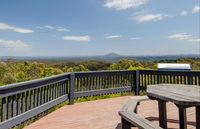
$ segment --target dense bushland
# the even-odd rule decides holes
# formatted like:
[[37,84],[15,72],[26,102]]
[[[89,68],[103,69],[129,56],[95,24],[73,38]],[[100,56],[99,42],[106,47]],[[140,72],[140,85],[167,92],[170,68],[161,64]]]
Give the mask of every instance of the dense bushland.
[[200,70],[200,58],[182,58],[174,60],[169,60],[151,61],[145,62],[147,61],[140,61],[127,59],[127,58],[119,60],[118,63],[111,63],[102,61],[92,60],[85,61],[81,62],[75,62],[54,60],[48,59],[48,61],[44,62],[41,60],[28,61],[12,59],[12,57],[0,62],[0,85],[3,85],[12,83],[41,78],[58,74],[69,72],[77,72],[104,70],[113,70],[134,69],[156,69],[157,65],[157,63],[187,63],[191,64],[193,70]]

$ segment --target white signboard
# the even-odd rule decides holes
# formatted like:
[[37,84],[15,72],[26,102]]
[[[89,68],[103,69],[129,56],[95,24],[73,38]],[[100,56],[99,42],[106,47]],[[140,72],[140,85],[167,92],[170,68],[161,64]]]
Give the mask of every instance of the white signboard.
[[166,69],[173,70],[191,70],[190,64],[184,64],[170,63],[158,63],[157,66],[158,64],[157,68],[160,69],[165,69],[168,70]]

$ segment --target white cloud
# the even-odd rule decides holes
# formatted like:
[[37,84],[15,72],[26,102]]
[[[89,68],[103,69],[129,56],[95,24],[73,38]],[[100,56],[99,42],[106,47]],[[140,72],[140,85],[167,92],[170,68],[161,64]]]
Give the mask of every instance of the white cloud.
[[30,47],[27,43],[25,43],[20,40],[15,40],[17,41],[11,40],[0,40],[0,46],[4,47],[8,49],[15,50],[21,50],[19,51],[23,50],[27,50],[31,48]]
[[142,38],[140,37],[133,37],[129,39],[133,40],[140,40]]
[[105,7],[110,8],[115,8],[117,10],[122,10],[130,8],[135,8],[142,5],[147,3],[149,0],[107,0],[105,4],[104,5]]
[[200,12],[200,6],[197,5],[193,7],[193,11],[191,12],[196,13]]
[[185,33],[176,33],[178,34],[169,35],[168,38],[177,39],[184,40],[182,39],[187,39],[192,36],[192,35]]
[[168,16],[169,15],[163,14],[150,14],[136,13],[137,14],[133,16],[132,19],[138,22],[143,22],[156,21],[161,20]]
[[54,30],[61,31],[69,32],[70,30],[66,28],[62,27],[57,27],[49,25],[44,25],[46,26],[37,26],[38,29],[50,29]]
[[47,26],[44,26],[44,28],[50,29],[54,29],[55,27],[49,25],[45,25]]
[[60,27],[55,30],[60,31],[64,31],[69,32],[71,30],[61,27]]
[[90,36],[86,35],[87,36],[65,36],[61,39],[66,40],[79,41],[90,41],[91,40]]
[[187,41],[192,42],[199,42],[200,44],[200,38],[196,38],[198,39],[190,39]]
[[188,14],[188,12],[184,10],[182,11],[181,11],[180,15],[183,16],[187,16]]
[[105,37],[106,39],[119,38],[123,36],[120,35],[110,35]]
[[28,29],[26,29],[22,28],[9,25],[5,23],[0,22],[0,30],[10,30],[20,33],[31,33],[35,31]]

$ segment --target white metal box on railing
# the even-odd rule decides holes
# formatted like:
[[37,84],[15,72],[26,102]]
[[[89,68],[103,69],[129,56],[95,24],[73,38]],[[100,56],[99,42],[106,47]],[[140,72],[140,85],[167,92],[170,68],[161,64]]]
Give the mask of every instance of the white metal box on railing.
[[190,64],[185,64],[171,63],[158,63],[157,66],[158,69],[161,70],[191,70]]

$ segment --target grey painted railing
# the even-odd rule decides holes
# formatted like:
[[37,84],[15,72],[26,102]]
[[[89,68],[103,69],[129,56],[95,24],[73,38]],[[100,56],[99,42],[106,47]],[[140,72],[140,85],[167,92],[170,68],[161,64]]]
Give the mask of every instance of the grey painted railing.
[[74,103],[74,98],[82,97],[93,96],[104,94],[116,93],[123,92],[134,92],[137,96],[141,92],[145,92],[147,85],[152,84],[166,83],[181,84],[187,84],[200,85],[200,71],[182,71],[146,70],[120,70],[116,71],[106,71],[86,72],[82,72],[68,73],[45,78],[20,83],[12,84],[4,86],[0,86],[0,128],[4,129],[10,128],[25,121],[30,118],[64,101],[69,100],[70,105]]

